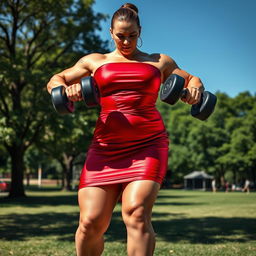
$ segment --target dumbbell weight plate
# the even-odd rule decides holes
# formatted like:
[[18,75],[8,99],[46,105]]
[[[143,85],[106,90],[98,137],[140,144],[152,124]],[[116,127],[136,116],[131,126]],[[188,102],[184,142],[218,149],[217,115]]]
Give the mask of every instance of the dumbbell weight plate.
[[204,91],[202,94],[200,102],[198,104],[192,105],[191,110],[191,114],[192,116],[201,120],[205,120],[211,115],[214,110],[215,106],[217,102],[217,97],[213,94],[208,91]]
[[51,92],[51,97],[53,106],[57,113],[58,112],[60,114],[64,114],[73,113],[75,108],[74,105],[74,103],[67,98],[65,91],[65,87],[63,86],[57,86],[59,87],[54,87]]
[[87,107],[93,107],[98,105],[99,104],[99,100],[98,91],[96,84],[93,78],[94,77],[89,76],[81,79],[81,83],[82,93],[83,100],[84,100]]
[[175,74],[169,76],[165,82],[162,86],[160,94],[160,99],[165,102],[169,104],[174,105],[179,99],[183,90],[185,81],[184,78]]

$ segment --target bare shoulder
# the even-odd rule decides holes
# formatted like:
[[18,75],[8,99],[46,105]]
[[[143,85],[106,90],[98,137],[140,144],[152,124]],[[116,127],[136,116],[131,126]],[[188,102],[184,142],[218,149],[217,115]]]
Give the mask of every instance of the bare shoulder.
[[167,66],[173,65],[175,66],[176,64],[174,60],[169,56],[165,54],[159,53],[153,53],[148,55],[152,62],[156,63],[157,65],[161,67],[161,69],[163,69]]
[[169,56],[165,54],[159,53],[153,53],[148,55],[150,59],[151,60],[153,65],[154,65],[160,70],[163,75],[163,79],[173,72],[174,69],[178,68],[178,67],[175,61]]
[[172,74],[174,70],[179,69],[179,68],[174,59],[169,56],[165,54],[161,54],[162,71],[163,71],[164,76],[164,80],[171,74]]
[[176,66],[176,62],[169,56],[165,54],[160,54],[161,58],[160,57],[161,62],[163,65],[164,66],[171,66],[169,65],[173,66]]
[[97,63],[100,63],[106,59],[106,55],[105,54],[97,53],[94,53],[86,55],[79,59],[76,65],[81,66],[86,69],[92,72],[94,69],[96,64],[97,67]]

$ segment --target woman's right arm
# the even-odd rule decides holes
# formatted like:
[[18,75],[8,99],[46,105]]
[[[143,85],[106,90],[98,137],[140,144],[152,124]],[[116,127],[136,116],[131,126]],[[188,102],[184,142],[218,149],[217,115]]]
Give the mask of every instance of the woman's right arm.
[[63,71],[52,76],[48,83],[47,84],[47,89],[50,94],[51,94],[52,88],[57,87],[62,85],[66,87],[66,94],[70,101],[78,101],[82,100],[81,88],[80,81],[82,77],[88,76],[91,74],[94,68],[93,65],[104,58],[104,54],[92,53],[94,54],[87,55],[81,58],[74,66],[64,70]]
[[53,88],[62,85],[66,87],[67,87],[73,84],[79,83],[81,78],[85,76],[87,76],[91,74],[90,60],[90,55],[82,57],[74,66],[64,70],[63,71],[52,76],[51,78],[47,84],[47,89],[50,94],[52,89]]

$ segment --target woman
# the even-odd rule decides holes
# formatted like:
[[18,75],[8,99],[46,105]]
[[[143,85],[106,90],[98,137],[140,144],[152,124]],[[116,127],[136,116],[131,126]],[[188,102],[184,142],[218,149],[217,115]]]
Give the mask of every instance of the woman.
[[78,196],[80,211],[80,222],[76,234],[76,248],[78,256],[95,255],[102,255],[104,244],[103,235],[108,228],[115,205],[120,197],[122,201],[122,215],[127,231],[127,249],[128,255],[153,255],[155,244],[155,236],[151,221],[151,211],[166,172],[168,155],[168,140],[166,131],[161,117],[155,106],[160,86],[171,74],[175,73],[185,78],[185,84],[188,90],[185,101],[189,104],[195,104],[200,100],[202,84],[200,79],[187,73],[179,68],[173,59],[163,54],[149,54],[141,51],[136,47],[140,40],[141,29],[137,7],[132,4],[127,3],[115,12],[112,18],[110,32],[116,47],[114,51],[104,54],[93,53],[83,57],[72,67],[53,76],[47,86],[49,93],[51,93],[52,88],[61,85],[65,85],[68,98],[72,101],[81,101],[81,94],[80,79],[85,76],[93,76],[99,88],[100,96],[101,113],[97,122],[92,143],[89,149],[84,167],[81,174]]

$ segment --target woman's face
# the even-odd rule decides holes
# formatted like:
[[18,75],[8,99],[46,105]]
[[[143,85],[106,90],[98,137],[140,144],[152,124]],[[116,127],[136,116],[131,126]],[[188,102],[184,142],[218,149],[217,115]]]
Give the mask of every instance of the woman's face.
[[110,30],[111,35],[115,43],[117,49],[122,55],[127,56],[132,55],[137,48],[137,42],[138,38],[140,35],[140,30],[136,22],[118,21],[117,19],[114,23],[114,26]]

